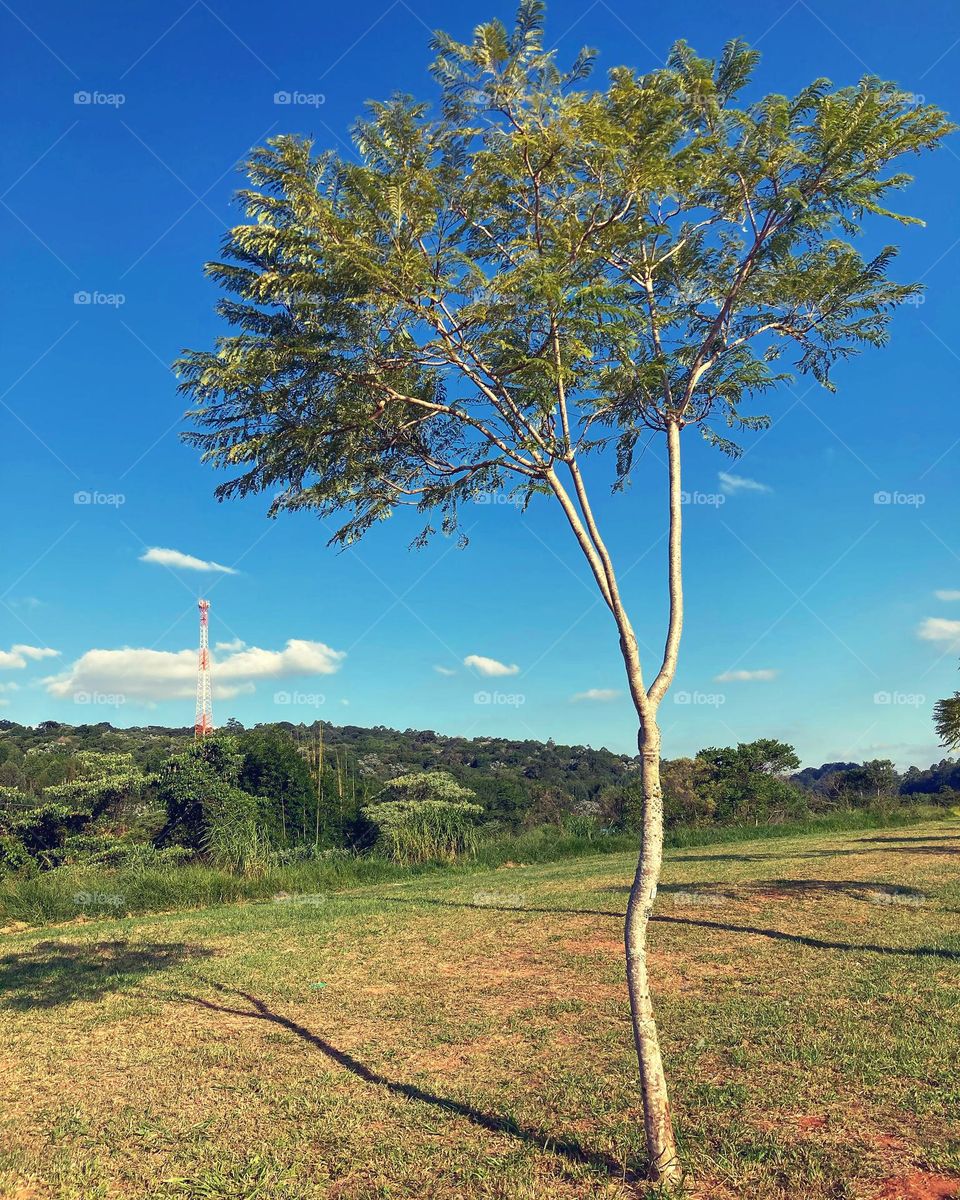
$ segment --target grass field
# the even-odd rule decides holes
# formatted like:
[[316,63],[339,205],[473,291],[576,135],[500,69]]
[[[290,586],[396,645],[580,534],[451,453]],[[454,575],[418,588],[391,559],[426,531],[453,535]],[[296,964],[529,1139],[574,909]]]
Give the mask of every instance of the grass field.
[[[0,1196],[20,1199],[124,1197],[284,1200],[425,1197],[567,1198],[641,1196],[642,1144],[622,961],[621,919],[633,863],[626,853],[376,885],[328,896],[297,897],[171,914],[92,920],[2,935],[0,955]],[[960,821],[895,830],[858,831],[672,850],[668,857],[651,938],[655,993],[690,1197],[769,1200],[927,1200],[960,1194]]]

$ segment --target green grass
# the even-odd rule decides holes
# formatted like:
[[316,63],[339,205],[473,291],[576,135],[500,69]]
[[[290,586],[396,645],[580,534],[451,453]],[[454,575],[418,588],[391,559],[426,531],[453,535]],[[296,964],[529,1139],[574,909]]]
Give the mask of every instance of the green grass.
[[[169,911],[273,897],[276,893],[326,893],[370,882],[398,881],[435,872],[462,874],[511,862],[546,863],[584,855],[635,853],[637,839],[635,834],[608,834],[589,837],[552,826],[542,826],[526,832],[486,839],[470,858],[454,863],[428,863],[416,868],[403,867],[376,856],[335,855],[329,858],[274,867],[250,879],[201,864],[157,867],[111,868],[99,866],[67,866],[26,878],[0,877],[0,923],[46,924],[84,917]],[[860,810],[798,823],[745,828],[725,826],[674,830],[667,835],[668,847],[720,845],[748,838],[782,838],[807,833],[899,827],[922,819],[943,820],[949,816],[944,809],[913,807],[882,813]]]
[[[165,914],[113,917],[5,935],[0,947],[0,1196],[29,1200],[111,1200],[118,1197],[296,1200],[428,1197],[544,1200],[641,1195],[642,1139],[622,963],[621,921],[634,855],[619,853],[385,880],[339,892]],[[893,1179],[960,1175],[960,1077],[960,821],[893,830],[833,832],[670,850],[651,934],[655,997],[690,1195],[705,1200],[874,1200]]]

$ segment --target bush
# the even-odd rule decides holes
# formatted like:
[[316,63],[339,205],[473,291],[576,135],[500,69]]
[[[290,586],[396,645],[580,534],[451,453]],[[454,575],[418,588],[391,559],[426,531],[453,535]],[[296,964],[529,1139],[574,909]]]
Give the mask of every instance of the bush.
[[475,849],[476,822],[483,812],[481,806],[467,802],[428,799],[389,801],[364,807],[362,814],[376,829],[376,846],[394,861],[403,865],[433,861],[451,861],[458,856],[471,852]]

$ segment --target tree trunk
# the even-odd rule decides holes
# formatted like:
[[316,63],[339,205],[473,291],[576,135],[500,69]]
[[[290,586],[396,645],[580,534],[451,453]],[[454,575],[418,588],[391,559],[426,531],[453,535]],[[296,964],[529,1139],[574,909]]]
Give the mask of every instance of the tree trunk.
[[678,1179],[680,1171],[673,1131],[671,1112],[649,985],[646,952],[647,928],[654,904],[661,867],[663,842],[663,810],[660,777],[660,733],[654,714],[642,723],[638,741],[642,760],[643,808],[641,844],[636,873],[628,901],[625,925],[626,968],[635,1043],[639,1067],[648,1160],[648,1177],[654,1182],[668,1182]]

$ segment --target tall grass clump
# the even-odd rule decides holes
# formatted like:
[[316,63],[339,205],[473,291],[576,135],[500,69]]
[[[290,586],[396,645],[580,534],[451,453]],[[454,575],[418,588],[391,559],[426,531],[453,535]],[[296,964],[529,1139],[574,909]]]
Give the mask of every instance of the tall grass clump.
[[406,865],[430,862],[451,862],[458,858],[474,854],[477,838],[476,824],[483,812],[482,807],[473,803],[431,799],[421,800],[403,799],[366,806],[361,811],[363,816],[376,830],[376,848],[397,864]]

